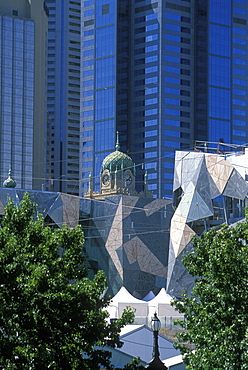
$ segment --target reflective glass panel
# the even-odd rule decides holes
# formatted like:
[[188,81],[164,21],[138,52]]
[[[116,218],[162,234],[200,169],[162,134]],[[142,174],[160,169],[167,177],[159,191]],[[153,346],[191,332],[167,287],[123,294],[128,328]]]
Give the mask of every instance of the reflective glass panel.
[[115,27],[113,26],[110,26],[102,28],[96,30],[96,57],[98,58],[107,56],[113,54],[115,54]]
[[229,88],[230,86],[230,59],[213,56],[210,56],[209,60],[210,68],[210,78],[209,76],[210,81],[210,85],[218,86],[223,87]]
[[230,40],[231,32],[230,28],[225,27],[211,24],[210,27],[210,53],[223,56],[230,57],[231,53],[231,44]]
[[226,119],[230,119],[230,91],[222,89],[214,88],[209,88],[209,115],[212,117]]
[[231,8],[232,4],[231,0],[210,0],[210,21],[212,22],[221,24],[226,25],[231,25]]
[[230,122],[223,121],[219,120],[211,119],[209,121],[209,141],[218,142],[220,138],[223,138],[226,143],[230,143],[231,138],[230,137]]

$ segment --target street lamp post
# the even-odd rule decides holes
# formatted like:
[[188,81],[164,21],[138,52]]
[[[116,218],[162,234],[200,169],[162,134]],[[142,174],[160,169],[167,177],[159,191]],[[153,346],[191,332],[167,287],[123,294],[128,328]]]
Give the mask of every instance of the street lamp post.
[[153,358],[150,363],[146,366],[146,369],[151,370],[168,370],[167,368],[160,359],[159,357],[158,338],[158,334],[161,327],[161,323],[157,316],[157,315],[155,312],[153,319],[152,317],[151,327],[152,325],[154,343],[153,344]]

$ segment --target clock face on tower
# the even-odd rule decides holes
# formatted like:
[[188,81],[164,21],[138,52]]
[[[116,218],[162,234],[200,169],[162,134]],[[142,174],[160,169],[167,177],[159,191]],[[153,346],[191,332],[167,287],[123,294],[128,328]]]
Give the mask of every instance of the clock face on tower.
[[110,182],[110,178],[109,174],[104,174],[102,178],[102,181],[103,185],[107,186]]
[[125,186],[130,186],[132,182],[132,176],[129,174],[127,174],[124,176]]

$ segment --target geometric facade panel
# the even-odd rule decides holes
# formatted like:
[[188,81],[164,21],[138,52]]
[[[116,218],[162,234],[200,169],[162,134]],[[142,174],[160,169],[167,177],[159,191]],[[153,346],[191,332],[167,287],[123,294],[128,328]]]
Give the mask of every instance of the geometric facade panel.
[[151,251],[138,237],[131,238],[131,240],[124,244],[124,249],[130,264],[137,262],[141,271],[146,272],[150,274],[166,278],[167,273],[167,269]]
[[190,182],[194,182],[197,180],[199,171],[200,171],[202,163],[204,159],[204,155],[202,153],[182,152],[186,154],[181,158],[180,162],[177,159],[177,165],[176,163],[175,170],[176,176],[178,180],[178,184],[176,185],[180,185],[184,191],[187,187]]
[[[204,231],[214,226],[218,226],[225,222],[230,223],[236,222],[244,217],[245,199],[248,193],[248,184],[238,171],[238,160],[235,161],[236,167],[230,163],[224,155],[201,152],[176,152],[175,165],[174,198],[173,202],[177,207],[171,221],[170,235],[169,259],[168,264],[167,287],[168,293],[180,297],[185,289],[189,291],[191,289],[194,279],[187,273],[181,260],[184,254],[193,248],[190,243],[191,236],[195,234],[199,235]],[[176,191],[180,187],[184,192]]]
[[219,189],[220,193],[222,193],[224,189],[233,170],[233,166],[221,156],[216,154],[210,155],[212,154],[206,154],[206,166],[209,173],[218,189]]
[[248,185],[246,181],[244,181],[243,177],[240,175],[236,169],[234,169],[231,176],[230,177],[228,182],[223,193],[223,195],[231,197],[234,197],[238,199],[244,199],[247,193],[248,187]]
[[[81,199],[81,209],[89,209],[91,222],[85,229],[85,247],[88,258],[97,261],[98,269],[102,269],[106,274],[108,282],[108,293],[113,297],[123,285],[134,297],[142,299],[151,291],[156,295],[161,288],[166,286],[169,246],[169,229],[171,217],[173,213],[172,202],[164,199],[160,200],[149,197],[123,195],[119,194],[104,198],[100,201],[96,199]],[[89,215],[84,214],[86,224]],[[93,234],[95,234],[95,240]]]
[[145,212],[147,217],[151,216],[154,213],[158,211],[165,206],[171,203],[171,200],[159,199],[155,199],[145,206],[144,207]]
[[116,212],[113,219],[111,227],[109,231],[108,237],[106,241],[106,248],[112,261],[115,266],[117,271],[122,279],[123,279],[123,269],[121,261],[121,257],[118,256],[117,251],[122,245],[123,241],[122,213],[122,199],[120,199],[120,202],[116,210]]
[[172,218],[171,223],[170,235],[172,246],[174,253],[174,257],[176,258],[182,251],[187,245],[190,241],[191,237],[196,233],[186,224],[185,219],[185,218],[176,211]]

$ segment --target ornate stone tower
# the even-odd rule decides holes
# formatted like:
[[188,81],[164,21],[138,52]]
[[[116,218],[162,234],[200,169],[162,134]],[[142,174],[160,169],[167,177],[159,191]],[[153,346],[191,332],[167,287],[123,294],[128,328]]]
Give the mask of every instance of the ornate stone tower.
[[123,153],[118,149],[120,149],[118,137],[118,132],[117,135],[117,140],[116,144],[115,151],[111,153],[103,160],[100,173],[100,193],[93,192],[92,180],[91,175],[89,181],[89,190],[84,197],[88,198],[101,198],[107,196],[120,194],[133,195],[138,195],[135,189],[135,165],[131,158],[127,154]]

